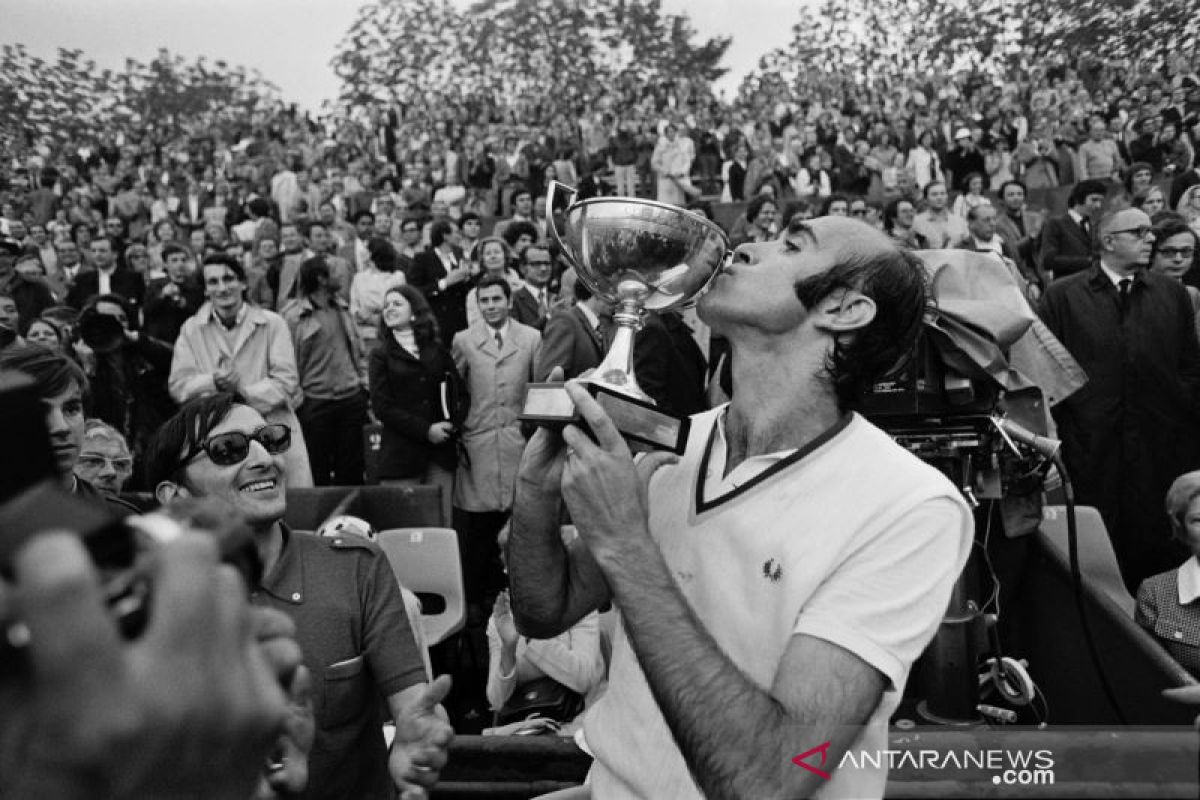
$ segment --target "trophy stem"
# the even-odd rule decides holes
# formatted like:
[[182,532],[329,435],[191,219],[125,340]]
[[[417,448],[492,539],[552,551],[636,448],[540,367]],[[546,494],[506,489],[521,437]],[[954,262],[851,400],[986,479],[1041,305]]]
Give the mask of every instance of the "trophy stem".
[[617,392],[643,400],[650,400],[649,396],[639,387],[634,376],[633,365],[634,336],[643,326],[639,299],[623,299],[613,315],[615,331],[610,349],[602,362],[587,380],[611,389]]

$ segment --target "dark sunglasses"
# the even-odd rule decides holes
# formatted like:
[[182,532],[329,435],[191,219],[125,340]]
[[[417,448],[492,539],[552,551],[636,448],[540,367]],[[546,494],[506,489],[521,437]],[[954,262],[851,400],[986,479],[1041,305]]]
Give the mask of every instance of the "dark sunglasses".
[[287,452],[291,444],[290,426],[284,424],[269,424],[250,434],[239,432],[230,432],[214,435],[191,449],[186,457],[180,461],[179,468],[184,467],[201,452],[206,453],[212,462],[219,466],[229,466],[240,463],[248,457],[251,441],[257,442],[270,454],[275,455]]

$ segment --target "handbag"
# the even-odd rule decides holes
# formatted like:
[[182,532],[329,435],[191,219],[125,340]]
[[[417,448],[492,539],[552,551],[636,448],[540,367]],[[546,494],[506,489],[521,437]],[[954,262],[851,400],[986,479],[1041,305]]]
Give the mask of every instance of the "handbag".
[[584,704],[583,696],[552,678],[545,676],[524,683],[518,686],[508,700],[496,714],[495,724],[499,726],[534,718],[552,719],[558,722],[569,722],[582,711]]

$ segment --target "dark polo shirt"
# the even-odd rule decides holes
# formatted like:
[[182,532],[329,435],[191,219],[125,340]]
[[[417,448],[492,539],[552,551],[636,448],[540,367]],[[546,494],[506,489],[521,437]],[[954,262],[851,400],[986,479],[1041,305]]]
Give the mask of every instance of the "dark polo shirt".
[[412,634],[396,578],[382,552],[372,543],[358,537],[319,538],[311,534],[284,529],[284,546],[280,559],[253,597],[256,604],[277,608],[293,618],[305,665],[312,672],[316,738],[309,760],[309,786],[303,797],[313,800],[392,800],[396,791],[387,770],[387,751],[382,731],[384,698],[426,680],[423,662]]

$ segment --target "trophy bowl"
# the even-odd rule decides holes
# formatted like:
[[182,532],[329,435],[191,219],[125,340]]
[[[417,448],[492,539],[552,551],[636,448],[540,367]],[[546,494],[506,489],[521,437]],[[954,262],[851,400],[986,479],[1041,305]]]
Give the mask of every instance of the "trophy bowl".
[[[642,326],[644,313],[668,311],[691,301],[713,280],[728,253],[728,240],[723,230],[708,219],[679,207],[636,198],[600,197],[572,203],[564,211],[561,232],[552,217],[558,190],[574,194],[574,189],[552,181],[547,192],[548,231],[583,283],[613,307],[614,332],[610,349],[601,364],[583,381],[626,437],[653,448],[682,452],[688,429],[688,420],[658,409],[638,385],[633,373],[633,337]],[[535,423],[579,422],[574,407],[560,386],[549,384],[530,385],[522,418]]]

